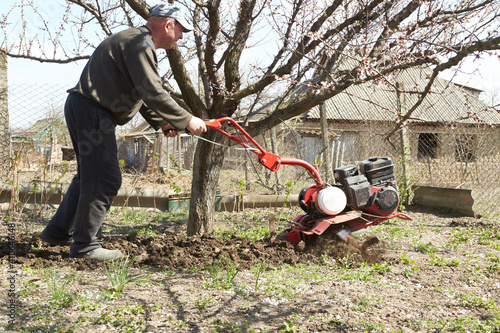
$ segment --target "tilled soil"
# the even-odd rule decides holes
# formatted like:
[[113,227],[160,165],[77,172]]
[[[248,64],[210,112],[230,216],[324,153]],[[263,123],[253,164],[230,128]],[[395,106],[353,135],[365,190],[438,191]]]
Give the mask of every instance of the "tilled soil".
[[[325,239],[317,245],[307,247],[302,243],[295,245],[281,238],[273,240],[253,241],[233,236],[229,239],[209,236],[201,236],[187,237],[171,233],[156,237],[150,237],[139,235],[122,235],[104,236],[103,241],[104,248],[117,249],[130,256],[135,258],[135,267],[142,267],[147,266],[152,268],[182,270],[204,267],[208,263],[224,258],[224,263],[235,264],[244,269],[249,269],[256,260],[265,260],[269,267],[274,267],[284,264],[294,265],[298,263],[320,263],[322,253],[335,258],[343,258],[347,253],[356,254],[356,261],[373,263],[383,259],[378,251],[376,256],[371,252],[363,251],[357,241],[344,242],[334,238]],[[16,242],[16,263],[22,265],[48,267],[64,264],[77,270],[95,269],[103,265],[87,259],[75,259],[69,257],[69,246],[55,246],[45,245],[44,249],[36,250],[40,243],[39,234],[31,235],[24,234],[17,237]],[[8,259],[9,249],[7,243],[3,243],[0,252],[0,256],[4,262]]]

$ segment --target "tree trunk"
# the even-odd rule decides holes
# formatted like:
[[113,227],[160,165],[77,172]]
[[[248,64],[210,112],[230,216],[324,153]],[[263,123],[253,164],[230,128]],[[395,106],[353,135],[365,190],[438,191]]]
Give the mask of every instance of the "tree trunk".
[[[193,166],[193,180],[192,184],[189,217],[187,228],[187,235],[191,236],[199,234],[211,234],[213,231],[216,191],[226,148],[221,146],[212,144],[202,140],[198,140]],[[209,140],[213,140],[218,134],[213,131],[209,131],[203,136]]]

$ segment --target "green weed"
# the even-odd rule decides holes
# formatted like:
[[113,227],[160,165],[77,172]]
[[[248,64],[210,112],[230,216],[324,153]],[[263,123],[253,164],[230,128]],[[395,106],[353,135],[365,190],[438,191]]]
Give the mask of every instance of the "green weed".
[[359,281],[370,282],[374,283],[376,282],[378,278],[374,276],[374,272],[372,268],[368,266],[366,262],[361,262],[360,267],[354,270],[345,270],[340,274],[338,276],[339,279],[351,281]]
[[43,244],[39,239],[36,246],[32,244],[31,245],[31,251],[36,252],[43,250]]
[[125,285],[135,282],[142,281],[148,276],[142,274],[136,275],[130,275],[130,271],[132,267],[136,257],[131,257],[127,254],[113,261],[109,262],[104,262],[104,268],[112,289],[119,293],[123,292]]
[[222,238],[230,239],[235,236],[254,241],[260,241],[270,237],[270,231],[268,227],[262,226],[256,226],[244,229],[240,227],[236,226],[231,229],[216,229],[214,233],[216,237],[224,237]]
[[381,264],[374,264],[372,265],[372,269],[374,272],[383,273],[387,273],[391,271],[391,268],[389,264],[387,263],[383,263]]
[[352,307],[351,305],[352,310],[357,311],[363,311],[367,310],[370,304],[370,297],[366,296],[362,296],[354,300]]
[[207,258],[205,258],[206,266],[206,268],[209,274],[209,278],[214,281],[218,280],[220,272],[222,271],[223,266],[222,257],[218,257],[217,260],[213,260],[209,262],[208,262]]
[[234,282],[235,277],[237,276],[241,269],[241,265],[240,265],[236,263],[230,263],[230,259],[228,257],[226,264],[226,283],[229,284],[233,284]]
[[46,270],[43,274],[43,278],[47,281],[47,285],[49,290],[49,294],[52,298],[51,302],[51,306],[60,308],[63,307],[68,307],[73,304],[75,299],[75,295],[70,293],[69,290],[75,278],[71,275],[65,275],[57,273],[54,268]]
[[473,294],[458,293],[454,295],[454,299],[458,300],[459,301],[464,305],[474,307],[497,309],[494,301],[489,299],[485,299],[477,296]]
[[355,257],[359,255],[356,253],[350,253],[350,251],[348,251],[347,255],[344,257],[340,259],[338,259],[338,261],[343,269],[350,269],[355,263]]
[[357,326],[358,326],[366,332],[374,332],[372,333],[381,332],[385,332],[385,324],[381,323],[372,323],[365,321],[361,320]]
[[254,287],[254,291],[257,292],[259,285],[260,278],[263,271],[267,268],[267,264],[265,260],[261,261],[259,261],[253,264],[255,265],[252,266],[252,270],[256,277],[255,285]]
[[461,229],[462,230],[454,230],[451,232],[454,236],[454,237],[451,241],[455,243],[466,243],[470,242],[470,231]]
[[419,252],[426,254],[433,253],[437,252],[437,248],[431,243],[430,242],[426,244],[421,244],[417,245],[416,250]]
[[206,297],[208,298],[202,298],[198,300],[195,301],[195,306],[198,310],[202,310],[207,308],[210,304],[214,303],[214,300],[210,297]]
[[500,263],[497,262],[493,264],[488,266],[485,268],[488,272],[493,274],[496,273],[500,273]]
[[134,228],[134,230],[133,234],[142,235],[148,237],[153,237],[161,235],[152,230],[151,224],[147,226],[142,226]]
[[455,259],[448,261],[433,254],[430,254],[430,258],[432,259],[426,262],[430,264],[430,265],[441,266],[450,266],[448,267],[454,266],[458,266],[460,263]]
[[284,322],[283,321],[284,328],[279,331],[281,333],[292,333],[301,332],[307,332],[307,330],[299,329],[296,327],[295,326],[295,322],[298,318],[298,316],[297,314],[293,314],[289,320]]
[[406,253],[402,253],[401,257],[397,260],[400,262],[406,264],[410,264],[415,263],[415,260],[412,259],[407,257]]
[[206,261],[206,268],[209,274],[210,282],[205,286],[212,288],[217,288],[228,289],[234,285],[234,280],[236,276],[237,276],[241,269],[241,265],[235,263],[231,263],[229,258],[225,258],[225,263],[226,271],[225,278],[221,278],[221,273],[224,267],[224,259],[221,255],[217,260],[210,262]]
[[145,332],[146,328],[145,319],[141,317],[143,317],[146,312],[145,308],[140,304],[134,306],[130,305],[126,305],[120,308],[108,309],[97,318],[93,323],[100,325],[105,324],[110,326],[122,332]]
[[407,267],[409,268],[404,268],[402,274],[404,277],[408,278],[414,275],[415,273],[419,271],[419,268],[417,267]]

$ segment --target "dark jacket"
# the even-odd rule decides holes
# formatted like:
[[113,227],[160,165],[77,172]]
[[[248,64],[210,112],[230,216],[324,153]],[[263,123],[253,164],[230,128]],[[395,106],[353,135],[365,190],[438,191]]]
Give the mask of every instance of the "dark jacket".
[[156,131],[168,122],[179,130],[184,130],[191,119],[192,115],[173,101],[169,94],[162,87],[161,79],[158,73],[158,63],[154,45],[150,31],[145,27],[127,29],[115,34],[104,40],[95,50],[84,69],[77,85],[67,91],[71,93],[78,93],[98,103],[112,113],[118,125],[122,125],[131,120],[138,111]]

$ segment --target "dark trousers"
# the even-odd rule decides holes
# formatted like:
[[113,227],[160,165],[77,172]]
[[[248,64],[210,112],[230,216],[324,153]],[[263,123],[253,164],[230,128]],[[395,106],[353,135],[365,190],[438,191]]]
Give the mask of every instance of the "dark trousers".
[[84,253],[101,247],[102,243],[101,227],[105,216],[118,192],[122,181],[117,154],[117,146],[115,133],[116,123],[111,113],[96,103],[80,95],[72,93],[67,98],[64,111],[67,124],[77,160],[77,173],[74,177],[57,211],[46,228],[48,233],[55,238],[66,239],[73,235],[74,242],[71,246],[71,254]]

